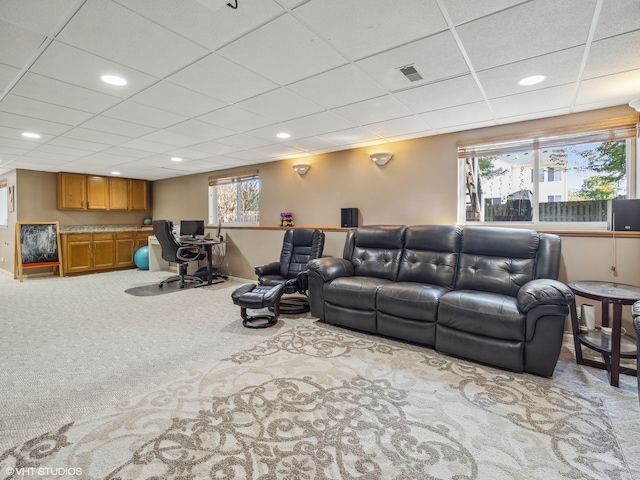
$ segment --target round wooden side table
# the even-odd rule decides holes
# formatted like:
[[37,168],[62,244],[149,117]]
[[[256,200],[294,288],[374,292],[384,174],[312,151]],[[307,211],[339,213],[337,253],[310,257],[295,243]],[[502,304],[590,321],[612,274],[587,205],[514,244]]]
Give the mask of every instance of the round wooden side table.
[[[636,358],[636,345],[630,338],[621,335],[621,328],[622,306],[633,304],[640,299],[640,287],[612,282],[600,281],[578,281],[567,284],[575,295],[601,302],[602,308],[601,325],[607,327],[611,326],[611,335],[604,335],[598,330],[585,333],[580,332],[578,322],[575,301],[571,309],[571,319],[577,363],[606,370],[608,374],[611,386],[619,387],[619,373],[637,376],[637,370],[620,366],[620,358]],[[583,345],[602,354],[603,362],[583,358],[582,351]],[[612,303],[613,307],[612,325],[609,325],[609,307]]]

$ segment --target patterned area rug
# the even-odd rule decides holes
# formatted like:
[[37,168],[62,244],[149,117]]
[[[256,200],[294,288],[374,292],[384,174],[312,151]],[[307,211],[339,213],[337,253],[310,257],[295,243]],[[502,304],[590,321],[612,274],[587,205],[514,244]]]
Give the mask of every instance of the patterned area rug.
[[434,351],[350,332],[320,324],[294,327],[226,358],[209,371],[195,374],[141,395],[104,412],[68,424],[0,454],[0,467],[4,478],[62,478],[151,479],[509,479],[631,479],[639,477],[627,465],[600,392],[580,390],[580,378],[563,373],[551,379],[506,372],[444,356]]

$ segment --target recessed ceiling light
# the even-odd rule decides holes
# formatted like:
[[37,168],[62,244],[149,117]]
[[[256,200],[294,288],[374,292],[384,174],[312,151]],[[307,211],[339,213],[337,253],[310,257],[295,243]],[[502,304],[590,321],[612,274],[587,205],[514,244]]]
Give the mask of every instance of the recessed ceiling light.
[[101,78],[104,82],[109,84],[118,86],[122,86],[127,84],[127,82],[124,78],[112,75],[103,75]]
[[171,157],[171,160],[175,162],[181,162],[182,160],[182,158],[178,157]]
[[118,171],[112,171],[111,174],[114,175],[120,175],[120,172]]
[[524,86],[528,86],[537,84],[542,82],[548,78],[544,75],[534,75],[532,76],[526,77],[522,79],[518,82],[518,85]]
[[290,133],[282,132],[280,134],[279,132],[276,136],[281,139],[287,139],[291,137]]
[[31,132],[23,132],[21,135],[27,138],[41,138],[41,136],[39,134]]

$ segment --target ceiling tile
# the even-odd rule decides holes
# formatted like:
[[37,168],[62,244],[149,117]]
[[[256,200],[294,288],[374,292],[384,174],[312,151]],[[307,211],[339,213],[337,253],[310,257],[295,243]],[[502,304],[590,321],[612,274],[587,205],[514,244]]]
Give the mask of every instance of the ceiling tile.
[[279,121],[283,121],[312,114],[323,110],[321,107],[286,89],[282,88],[257,96],[239,103],[239,107],[257,114]]
[[[467,64],[451,32],[447,31],[394,49],[357,62],[358,66],[385,88],[391,91],[405,89],[423,83],[429,83],[469,72]],[[413,83],[403,75],[399,68],[413,64],[424,79]]]
[[465,76],[426,85],[396,93],[394,97],[404,104],[415,113],[420,113],[452,107],[458,105],[471,103],[483,100],[482,95],[471,75]]
[[62,138],[67,138],[108,145],[117,145],[129,141],[131,137],[85,128],[74,128],[65,133]]
[[166,79],[170,82],[188,88],[228,103],[234,103],[277,88],[276,84],[215,54],[210,55],[196,62]]
[[121,101],[120,98],[74,85],[47,77],[27,72],[12,89],[12,93],[21,96],[57,105],[61,105],[86,112],[99,113]]
[[191,119],[167,128],[168,131],[187,136],[191,136],[203,140],[212,140],[234,134],[235,132],[231,130],[194,119]]
[[[592,78],[640,68],[640,30],[599,41],[592,43],[589,55],[584,74],[584,78]],[[632,51],[635,49],[638,55],[629,56],[627,52]]]
[[33,151],[37,154],[40,152],[58,154],[64,157],[77,157],[75,158],[86,156],[92,154],[92,152],[85,150],[53,145],[51,143],[41,146]]
[[103,116],[131,122],[156,128],[164,128],[177,123],[184,121],[186,117],[163,110],[129,101],[125,101],[117,105],[102,113]]
[[25,29],[45,35],[56,33],[60,23],[66,19],[71,13],[77,9],[77,0],[48,0],[45,2],[26,2],[22,0],[0,0],[0,19],[21,27]]
[[300,139],[291,141],[287,141],[286,144],[298,150],[306,152],[314,152],[321,151],[328,148],[335,148],[335,144],[324,139],[317,137],[308,137]]
[[[583,111],[586,105],[589,109],[600,108],[611,106],[628,104],[632,100],[640,95],[640,68],[632,71],[581,81],[579,91],[576,100],[577,111]],[[582,105],[582,109],[577,107]]]
[[226,103],[180,86],[163,81],[161,81],[130,98],[131,101],[187,117],[195,117],[225,106]]
[[285,85],[333,68],[345,64],[346,60],[328,45],[289,14],[285,14],[217,51],[219,54],[251,70],[280,85]]
[[255,136],[244,134],[238,134],[218,139],[217,141],[225,145],[229,145],[235,147],[239,149],[252,149],[260,147],[267,145],[272,142],[267,140],[259,138]]
[[186,159],[201,159],[206,158],[210,156],[208,153],[186,148],[179,148],[177,149],[171,150],[167,152],[166,151],[167,155],[180,157]]
[[491,122],[495,124],[492,113],[485,102],[479,102],[470,104],[424,113],[417,116],[433,128],[438,130],[443,128],[458,127],[469,124],[474,124],[480,122]]
[[0,92],[6,90],[11,82],[15,79],[18,74],[19,76],[20,69],[7,65],[0,63]]
[[242,109],[232,105],[220,109],[198,117],[199,120],[226,128],[238,132],[244,132],[272,124],[276,121],[274,120]]
[[11,113],[0,111],[0,126],[15,128],[24,131],[36,132],[40,134],[59,135],[72,128],[68,125],[62,124],[20,115],[15,115]]
[[359,127],[357,128],[347,129],[326,134],[318,135],[319,138],[338,145],[350,145],[363,142],[378,141],[382,139],[364,127]]
[[294,13],[350,60],[357,60],[424,37],[445,30],[447,26],[435,0],[405,0],[399,1],[377,0],[325,0],[323,1],[311,1],[297,8]]
[[98,116],[89,120],[82,124],[83,128],[119,135],[130,137],[136,137],[146,135],[154,131],[156,129],[150,127],[104,116]]
[[[575,82],[578,79],[585,47],[581,46],[541,56],[478,72],[477,76],[488,98],[495,98],[553,86]],[[539,84],[526,87],[520,86],[517,82],[525,77],[539,74],[547,75],[547,80]]]
[[388,95],[345,106],[333,109],[331,112],[352,122],[357,125],[364,125],[406,116],[412,113],[407,107],[391,96]]
[[139,138],[146,140],[166,144],[175,147],[185,147],[197,143],[201,143],[203,139],[190,135],[185,135],[164,129],[151,133]]
[[138,138],[122,144],[121,147],[132,149],[136,149],[147,152],[152,153],[164,153],[174,148],[170,145],[144,140],[142,138]]
[[215,50],[244,34],[253,30],[281,13],[284,9],[272,0],[243,0],[242,8],[234,9],[226,7],[226,2],[214,2],[215,8],[207,9],[207,3],[202,1],[149,0],[116,0],[116,2],[134,11],[174,32],[181,32],[190,40],[211,50]]
[[574,84],[569,84],[504,97],[497,98],[490,101],[491,108],[497,118],[501,119],[518,115],[544,112],[549,110],[564,109],[569,109],[576,87]]
[[[465,47],[474,69],[481,70],[584,44],[587,40],[596,0],[537,0],[531,2],[527,2],[512,8],[457,27],[457,31]],[[553,28],[548,27],[550,18],[553,18]],[[489,32],[500,32],[496,36]]]
[[229,145],[225,145],[218,142],[212,141],[204,142],[196,145],[192,145],[190,148],[197,151],[207,152],[207,153],[215,155],[225,155],[230,154],[239,150],[238,148]]
[[598,18],[596,29],[594,35],[594,40],[600,40],[604,38],[640,29],[640,3],[636,0],[617,0],[604,2]]
[[71,138],[65,137],[57,137],[48,142],[49,145],[54,145],[82,150],[89,152],[96,152],[106,150],[110,146],[105,144]]
[[207,50],[184,38],[109,0],[93,0],[88,2],[74,16],[58,36],[58,40],[121,64],[160,77],[167,75],[191,63],[206,54]]
[[20,68],[32,57],[45,40],[45,36],[25,29],[7,22],[0,20],[0,63],[15,67]]
[[418,116],[414,115],[375,123],[367,125],[366,128],[373,133],[383,138],[394,137],[394,136],[426,131],[431,130],[431,126]]
[[353,103],[385,94],[386,90],[379,85],[354,65],[349,64],[289,85],[288,89],[313,102],[326,108],[333,108],[343,105]]
[[480,1],[476,0],[442,0],[441,2],[453,23],[457,25],[485,16],[527,1],[529,0],[484,0]]
[[68,125],[77,125],[92,117],[93,114],[31,99],[10,94],[4,97],[0,103],[0,110],[6,112],[26,115],[43,120],[54,121]]
[[277,138],[277,134],[281,132],[289,133],[292,139],[298,139],[324,133],[328,133],[347,128],[352,128],[356,126],[354,123],[329,112],[318,113],[273,125],[250,131],[250,134],[277,143],[291,143],[291,141]]
[[148,151],[125,147],[126,146],[117,146],[109,148],[103,151],[104,154],[122,158],[123,157],[139,159],[141,158],[145,158],[153,154]]
[[[47,48],[30,69],[30,71],[76,85],[121,98],[125,98],[158,81],[155,77],[146,74],[64,44],[55,40]],[[99,77],[106,74],[116,75],[127,79],[127,85],[118,87],[104,83]]]

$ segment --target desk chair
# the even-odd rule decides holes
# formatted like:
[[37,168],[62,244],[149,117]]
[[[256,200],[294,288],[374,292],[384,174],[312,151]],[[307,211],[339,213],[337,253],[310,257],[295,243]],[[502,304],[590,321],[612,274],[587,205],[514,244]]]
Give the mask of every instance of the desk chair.
[[324,231],[317,229],[297,229],[285,231],[282,250],[279,261],[254,267],[260,285],[273,286],[284,283],[284,294],[290,294],[301,293],[304,297],[283,297],[280,302],[280,313],[285,314],[303,313],[309,311],[309,304],[307,294],[308,283],[306,274],[308,262],[322,256],[325,238]]
[[166,284],[173,282],[179,282],[179,287],[184,288],[186,282],[203,283],[202,279],[196,276],[187,274],[187,267],[189,262],[201,260],[206,256],[202,248],[194,245],[183,245],[179,243],[173,235],[172,230],[173,225],[171,221],[165,220],[157,220],[153,221],[154,234],[161,246],[163,259],[169,262],[177,263],[179,267],[179,273],[162,281],[159,285],[160,289]]

